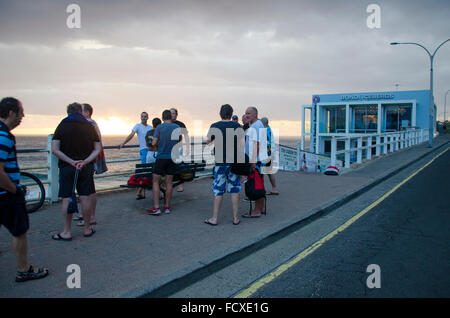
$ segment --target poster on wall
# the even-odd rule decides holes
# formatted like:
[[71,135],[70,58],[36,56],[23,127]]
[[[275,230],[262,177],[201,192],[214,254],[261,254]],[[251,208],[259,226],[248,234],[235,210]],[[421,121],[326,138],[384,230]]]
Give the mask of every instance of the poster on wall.
[[[331,165],[331,160],[329,157],[308,152],[304,151],[299,151],[299,159],[297,156],[298,150],[296,149],[279,145],[278,147],[279,157],[279,161],[278,166],[279,170],[292,171],[300,171],[310,173],[324,173],[327,167]],[[341,170],[343,166],[342,160],[336,160],[336,165],[339,170]]]
[[[325,172],[326,168],[331,165],[331,160],[329,157],[308,152],[300,151],[300,171],[305,172],[313,173],[317,172],[321,172],[321,173]],[[341,171],[342,166],[342,160],[336,160],[336,165]]]
[[280,170],[293,171],[298,171],[297,158],[297,149],[292,148],[283,146],[278,144],[279,162],[278,166]]
[[[317,167],[316,172],[320,172],[324,173],[327,168],[327,167],[331,165],[331,158],[329,157],[324,156],[320,155],[316,155],[317,157]],[[340,170],[341,170],[343,166],[343,162],[340,160],[336,160],[336,167]]]
[[317,170],[317,156],[314,154],[309,152],[301,151],[300,152],[300,171],[305,172],[316,172]]

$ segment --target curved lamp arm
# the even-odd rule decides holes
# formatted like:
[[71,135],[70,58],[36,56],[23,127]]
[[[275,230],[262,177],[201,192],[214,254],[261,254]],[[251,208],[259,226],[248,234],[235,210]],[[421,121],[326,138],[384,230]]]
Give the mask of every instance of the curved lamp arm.
[[434,56],[440,47],[447,42],[450,41],[450,38],[440,44],[436,49],[433,54],[433,56]]
[[432,56],[428,49],[422,45],[418,43],[412,42],[393,42],[389,43],[392,45],[407,44],[412,45],[416,45],[421,47],[427,52],[430,57],[432,57]]

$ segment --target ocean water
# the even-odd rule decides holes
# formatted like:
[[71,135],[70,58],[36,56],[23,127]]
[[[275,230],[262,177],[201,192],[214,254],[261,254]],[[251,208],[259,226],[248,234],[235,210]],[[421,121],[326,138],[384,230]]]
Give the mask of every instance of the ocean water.
[[[47,166],[47,152],[28,153],[20,153],[20,151],[32,149],[46,149],[48,136],[44,135],[33,136],[29,135],[16,135],[16,147],[19,153],[17,155],[20,168],[25,169],[32,167],[34,168],[29,171],[45,181],[47,174],[46,168],[42,169],[36,169],[36,167],[43,166]],[[125,184],[134,169],[136,163],[140,163],[140,161],[132,162],[107,163],[108,172],[104,175],[114,173],[125,173],[125,175],[105,178],[100,178],[96,177],[96,185],[97,189],[101,189],[113,187]],[[139,159],[139,148],[124,148],[119,150],[120,149],[104,149],[106,160],[125,159]],[[118,146],[127,136],[102,136],[104,146]],[[280,135],[279,144],[295,148],[300,138],[288,136],[282,137]],[[137,145],[138,143],[136,135],[127,145]]]

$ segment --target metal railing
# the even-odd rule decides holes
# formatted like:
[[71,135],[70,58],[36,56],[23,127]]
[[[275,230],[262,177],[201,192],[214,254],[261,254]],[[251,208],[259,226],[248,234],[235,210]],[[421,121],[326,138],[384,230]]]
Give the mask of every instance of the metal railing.
[[[344,168],[350,168],[351,154],[356,152],[356,163],[362,163],[363,159],[363,153],[365,153],[364,159],[368,160],[372,160],[372,149],[375,148],[375,156],[378,157],[382,154],[386,154],[389,152],[393,152],[402,149],[424,142],[428,140],[428,129],[411,129],[404,131],[389,132],[378,134],[355,134],[350,136],[340,137],[333,137],[331,140],[331,165],[335,167],[338,154],[339,155],[344,154]],[[337,145],[338,141],[343,141],[345,145],[344,149],[340,150],[337,149]]]

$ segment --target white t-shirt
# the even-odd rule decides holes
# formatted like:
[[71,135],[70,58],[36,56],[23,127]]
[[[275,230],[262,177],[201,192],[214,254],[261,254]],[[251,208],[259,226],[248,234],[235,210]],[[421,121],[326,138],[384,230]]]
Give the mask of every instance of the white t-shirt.
[[146,135],[149,130],[153,129],[154,128],[150,125],[148,125],[146,126],[141,123],[139,123],[135,125],[132,130],[137,133],[138,138],[140,147],[140,150],[147,149],[148,149],[145,138]]
[[268,160],[267,147],[267,131],[263,124],[260,120],[258,120],[251,125],[246,132],[246,152],[250,159],[252,158],[254,149],[253,145],[255,141],[259,143],[259,152],[257,155],[257,161],[260,161],[264,163]]

